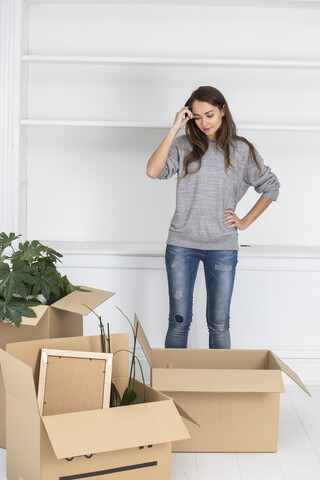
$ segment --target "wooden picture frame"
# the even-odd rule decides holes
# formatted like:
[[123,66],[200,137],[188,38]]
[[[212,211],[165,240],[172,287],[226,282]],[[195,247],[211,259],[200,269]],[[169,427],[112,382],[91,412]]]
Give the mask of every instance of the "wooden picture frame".
[[111,387],[112,363],[113,355],[108,353],[88,352],[66,350],[48,349],[41,349],[41,356],[38,393],[38,402],[40,415],[50,415],[103,408],[109,408],[110,403]]

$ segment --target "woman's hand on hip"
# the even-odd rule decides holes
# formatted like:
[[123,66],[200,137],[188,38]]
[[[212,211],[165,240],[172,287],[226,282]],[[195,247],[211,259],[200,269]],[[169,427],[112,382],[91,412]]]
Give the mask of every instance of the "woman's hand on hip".
[[228,229],[237,227],[239,230],[243,230],[247,228],[249,225],[242,219],[240,219],[232,209],[231,209],[223,211],[225,214],[229,214],[227,216],[223,218],[223,223]]

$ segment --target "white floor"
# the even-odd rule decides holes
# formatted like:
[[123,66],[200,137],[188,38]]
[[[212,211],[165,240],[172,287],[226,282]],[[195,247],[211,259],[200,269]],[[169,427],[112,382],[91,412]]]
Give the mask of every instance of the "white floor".
[[[313,398],[306,395],[297,385],[286,385],[286,393],[281,396],[278,448],[277,453],[262,454],[204,453],[177,453],[172,455],[172,480],[305,480],[320,480],[320,385],[314,385],[308,386]],[[6,459],[5,450],[0,450],[0,480],[6,480]]]

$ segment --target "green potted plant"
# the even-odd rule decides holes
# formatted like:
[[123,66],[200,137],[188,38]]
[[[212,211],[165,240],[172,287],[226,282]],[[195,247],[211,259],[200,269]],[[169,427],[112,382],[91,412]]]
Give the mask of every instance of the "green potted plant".
[[[136,343],[139,323],[134,331],[134,326],[130,320],[119,307],[116,307],[127,320],[133,333],[134,342],[132,351],[124,349],[118,350],[113,353],[113,356],[122,351],[127,351],[131,356],[131,362],[128,385],[124,391],[122,397],[113,383],[111,385],[111,392],[110,407],[115,407],[133,404],[137,396],[135,389],[136,365],[136,361],[139,365],[144,391],[144,395],[143,402],[146,402],[146,385],[143,371],[141,363],[136,354]],[[107,333],[105,332],[105,328],[101,317],[92,309],[88,305],[82,304],[85,306],[98,318],[99,324],[101,343],[101,351],[105,353],[111,353],[111,341],[109,323],[107,323]]]
[[31,307],[41,304],[50,305],[75,290],[80,290],[79,288],[72,285],[69,281],[66,276],[61,276],[57,268],[56,263],[61,261],[62,255],[51,248],[43,245],[38,240],[20,242],[16,248],[17,241],[21,236],[14,233],[7,234],[3,232],[0,235],[0,322],[6,319],[17,327],[21,324],[22,316],[29,317],[37,316]]

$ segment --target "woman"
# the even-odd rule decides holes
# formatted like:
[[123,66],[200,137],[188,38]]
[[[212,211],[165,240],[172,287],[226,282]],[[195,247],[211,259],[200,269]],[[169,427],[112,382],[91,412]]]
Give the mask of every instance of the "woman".
[[[186,348],[189,330],[192,319],[192,300],[195,281],[200,260],[203,260],[207,293],[207,304],[206,315],[209,334],[209,348],[230,348],[229,315],[238,251],[238,229],[243,230],[249,227],[268,206],[278,197],[279,189],[278,179],[264,163],[262,159],[249,141],[237,135],[236,128],[226,101],[220,91],[213,87],[203,86],[194,91],[182,109],[177,113],[173,124],[165,138],[149,159],[147,167],[147,175],[152,178],[167,179],[177,173],[176,209],[169,230],[166,252],[166,263],[170,303],[169,324],[165,342],[165,348]],[[236,206],[247,190],[252,185],[261,196],[251,210],[241,220],[235,213]],[[182,127],[186,127],[186,134],[175,138]]]

